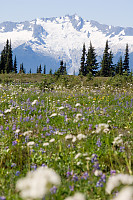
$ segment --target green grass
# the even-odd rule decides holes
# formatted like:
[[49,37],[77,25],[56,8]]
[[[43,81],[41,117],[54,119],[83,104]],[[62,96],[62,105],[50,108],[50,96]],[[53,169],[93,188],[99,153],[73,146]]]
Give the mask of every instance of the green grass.
[[[119,87],[111,84],[112,80],[105,78],[95,78],[89,81],[86,78],[78,76],[67,76],[59,77],[47,75],[40,75],[36,74],[22,75],[1,75],[0,78],[2,84],[0,88],[0,113],[4,115],[0,117],[0,196],[4,196],[8,200],[16,200],[21,199],[15,188],[17,180],[25,176],[29,170],[33,170],[37,167],[44,165],[54,169],[61,177],[62,183],[58,188],[55,194],[47,194],[46,199],[63,199],[70,195],[72,195],[77,191],[84,193],[88,199],[95,200],[101,199],[104,200],[110,198],[105,192],[106,182],[111,173],[111,170],[115,170],[118,173],[132,174],[133,166],[133,93],[133,88],[132,84],[127,82]],[[76,136],[83,133],[87,138],[72,142],[72,139],[66,140],[65,137],[70,134]],[[102,123],[109,124],[109,131],[96,133],[96,127]],[[106,177],[106,181],[100,176],[95,176],[94,171],[99,168]],[[113,144],[114,139],[121,134],[122,143],[118,144]],[[30,149],[27,145],[29,141],[34,141],[35,145]],[[23,135],[24,131],[32,131],[31,135],[27,137]],[[76,160],[75,157],[78,153],[82,153]],[[33,100],[37,100],[36,104],[32,105]],[[49,140],[53,138],[56,140],[52,143]],[[54,113],[58,114],[54,117],[50,117]],[[92,161],[95,153],[96,160]],[[82,115],[76,119],[77,114]],[[43,146],[47,141],[49,145]],[[18,128],[20,133],[15,133]],[[76,107],[77,102],[81,105]],[[6,109],[11,109],[6,113]],[[8,85],[6,80],[9,80]],[[99,186],[99,180],[101,181]]]

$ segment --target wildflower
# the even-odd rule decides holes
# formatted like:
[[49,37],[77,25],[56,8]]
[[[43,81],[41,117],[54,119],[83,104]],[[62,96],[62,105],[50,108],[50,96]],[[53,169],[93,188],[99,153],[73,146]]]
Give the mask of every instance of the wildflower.
[[36,104],[36,103],[39,101],[35,100],[31,103],[32,106]]
[[55,139],[53,138],[50,140],[48,141],[51,143],[55,141]]
[[117,144],[118,145],[122,143],[123,143],[123,141],[121,137],[119,136],[115,138],[114,139],[113,144],[116,145]]
[[73,136],[72,142],[74,142],[72,143],[76,142],[76,136]]
[[81,153],[77,153],[79,154],[76,154],[75,159],[76,159],[81,156]]
[[20,171],[16,171],[15,175],[18,176],[20,175]]
[[77,192],[77,194],[76,192],[74,196],[71,196],[64,199],[66,200],[85,200],[85,195],[81,193]]
[[103,173],[101,172],[103,171],[99,170],[96,169],[94,173],[95,176],[99,176]]
[[2,196],[0,196],[0,200],[6,200],[6,197]]
[[57,116],[57,113],[53,113],[50,117],[53,117]]
[[44,145],[42,146],[48,146],[50,144],[47,142],[42,144]]
[[78,134],[77,137],[78,141],[79,140],[87,138],[84,134]]
[[49,192],[52,185],[60,185],[61,182],[60,177],[54,170],[49,168],[39,167],[38,169],[33,172],[28,172],[25,178],[22,178],[17,181],[16,187],[17,191],[20,191],[20,196],[25,199],[41,199]]
[[116,198],[113,199],[115,200],[126,200],[124,199],[129,200],[133,200],[133,187],[129,186],[126,187],[125,187],[117,194]]
[[35,145],[35,142],[33,141],[31,141],[27,143],[27,147],[28,145],[30,147]]
[[20,131],[20,129],[16,129],[15,133],[18,134]]
[[76,103],[75,107],[80,107],[82,105],[80,103]]
[[26,131],[21,135],[26,136],[31,136],[31,135],[33,132],[29,130],[30,131]]
[[106,187],[106,192],[109,194],[111,194],[112,190],[116,187],[117,187],[121,184],[125,184],[128,185],[133,184],[133,176],[127,175],[129,174],[119,174],[117,175],[111,176],[108,181]]
[[57,108],[60,110],[63,110],[65,108],[62,106]]
[[101,142],[99,137],[96,144],[98,147],[101,147]]
[[65,136],[65,140],[72,139],[73,137],[73,135],[71,134],[69,134]]
[[99,133],[102,131],[106,133],[110,132],[109,131],[109,125],[104,123],[99,124],[96,128],[96,131],[94,132]]

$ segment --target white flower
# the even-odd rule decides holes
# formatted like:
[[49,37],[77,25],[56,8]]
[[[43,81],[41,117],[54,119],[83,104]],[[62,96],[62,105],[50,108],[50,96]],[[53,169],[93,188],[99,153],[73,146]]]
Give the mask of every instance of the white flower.
[[97,126],[99,127],[97,127],[95,132],[98,133],[100,133],[102,131],[106,133],[109,132],[109,125],[104,123],[102,123]]
[[4,116],[1,112],[0,114],[0,117]]
[[9,113],[13,110],[10,109],[8,109],[3,112],[5,113]]
[[30,131],[26,131],[21,135],[26,136],[30,136],[33,132],[29,130]]
[[100,170],[95,170],[94,174],[95,176],[99,176],[102,175],[102,171]]
[[57,108],[60,110],[64,109],[64,107],[62,106]]
[[16,129],[15,133],[18,134],[20,131],[20,129]]
[[54,117],[57,116],[57,113],[53,113],[53,115],[52,113],[50,117]]
[[73,136],[72,142],[74,142],[72,143],[76,142],[76,136]]
[[75,107],[80,107],[82,105],[80,103],[76,103]]
[[85,200],[85,195],[81,193],[77,192],[77,194],[76,192],[74,196],[71,196],[64,199],[66,200]]
[[121,184],[128,185],[133,184],[133,176],[126,174],[117,174],[119,175],[114,175],[110,177],[106,185],[106,191],[109,195],[111,193],[114,188],[119,186]]
[[55,139],[53,138],[50,140],[48,141],[51,143],[55,141]]
[[133,200],[133,187],[132,186],[129,186],[125,187],[120,191],[116,197],[116,198],[113,199],[116,200]]
[[65,140],[72,139],[73,137],[73,135],[71,134],[69,134],[65,136]]
[[83,116],[82,115],[81,113],[77,113],[76,118],[76,119],[80,119],[78,118]]
[[77,113],[77,114],[74,120],[74,123],[79,121],[80,117],[82,117],[82,114],[81,113]]
[[36,199],[42,199],[49,191],[52,185],[59,185],[61,182],[60,177],[54,170],[47,168],[39,167],[36,171],[32,172],[28,172],[25,178],[22,178],[17,181],[16,187],[17,191],[20,191],[20,196],[25,199],[27,200]]
[[42,144],[44,145],[42,146],[48,146],[50,144],[47,142]]
[[79,140],[87,138],[84,134],[78,134],[77,137],[78,141]]
[[81,156],[81,153],[77,153],[79,154],[76,154],[75,159],[76,159]]
[[113,144],[119,144],[123,143],[123,141],[121,137],[122,136],[117,136],[119,137],[114,138]]
[[35,145],[35,142],[33,141],[31,141],[27,143],[27,147],[28,145],[30,147]]
[[32,106],[36,104],[38,101],[39,100],[34,100],[31,104]]

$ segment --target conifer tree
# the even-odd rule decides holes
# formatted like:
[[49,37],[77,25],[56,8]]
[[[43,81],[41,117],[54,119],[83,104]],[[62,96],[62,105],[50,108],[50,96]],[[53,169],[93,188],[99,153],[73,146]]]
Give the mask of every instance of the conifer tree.
[[98,63],[97,62],[96,55],[94,47],[92,47],[92,43],[90,41],[90,47],[89,47],[86,60],[85,67],[84,75],[91,74],[92,74],[94,77],[98,68]]
[[109,50],[108,41],[107,39],[104,52],[102,60],[101,65],[100,75],[103,76],[107,77],[112,75],[113,63],[112,58],[113,60],[113,55],[111,51],[109,54]]
[[38,73],[41,73],[42,72],[41,63],[38,69]]
[[46,65],[44,65],[43,74],[46,74]]
[[85,75],[85,61],[86,51],[85,42],[83,45],[82,55],[81,59],[81,63],[79,71],[79,75]]
[[50,68],[49,74],[52,75],[52,69]]
[[123,73],[123,67],[122,56],[120,56],[118,63],[117,61],[116,69],[115,70],[116,74],[122,75]]
[[17,63],[16,56],[15,54],[14,65],[14,70],[13,70],[16,74],[17,72]]
[[5,73],[5,69],[6,59],[6,53],[5,46],[2,52],[1,51],[1,55],[0,68],[0,73]]
[[111,50],[109,54],[108,64],[109,72],[109,76],[114,76],[115,74],[115,68],[113,64],[113,55]]
[[65,62],[63,69],[63,75],[67,75],[66,64]]
[[10,43],[9,45],[9,41],[7,38],[6,45],[5,44],[4,48],[1,53],[0,68],[0,73],[9,73],[13,71],[14,70],[13,67],[12,51],[11,45],[11,41],[10,39]]
[[9,74],[11,72],[13,72],[13,64],[12,53],[11,40],[10,41],[8,52],[8,56],[6,57],[8,57],[9,67],[8,66],[9,70]]
[[124,73],[125,71],[128,75],[130,73],[129,64],[129,55],[128,44],[126,44],[125,57],[123,64]]

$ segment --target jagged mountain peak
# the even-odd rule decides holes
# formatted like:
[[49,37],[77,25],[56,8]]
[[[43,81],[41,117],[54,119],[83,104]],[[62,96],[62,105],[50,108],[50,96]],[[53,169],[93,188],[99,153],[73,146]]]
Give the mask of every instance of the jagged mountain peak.
[[[16,54],[18,58],[18,65],[23,62],[26,66],[28,73],[29,68],[33,68],[34,73],[35,71],[35,66],[41,64],[46,64],[48,69],[53,67],[53,71],[59,67],[59,63],[62,58],[66,62],[68,71],[71,75],[75,69],[77,73],[80,65],[80,59],[82,51],[83,43],[85,43],[87,49],[91,41],[96,50],[99,60],[101,56],[102,56],[106,41],[108,39],[110,48],[114,54],[114,58],[116,58],[120,55],[124,55],[125,47],[127,42],[129,45],[129,52],[132,53],[133,51],[133,28],[129,27],[126,28],[117,26],[117,27],[104,24],[100,24],[99,22],[92,20],[89,21],[84,19],[76,14],[72,15],[67,15],[59,17],[43,18],[38,18],[30,21],[20,22],[6,22],[0,23],[0,49],[1,51],[7,39],[11,39],[14,54]],[[30,59],[27,58],[30,54]],[[130,59],[133,60],[133,58]]]

